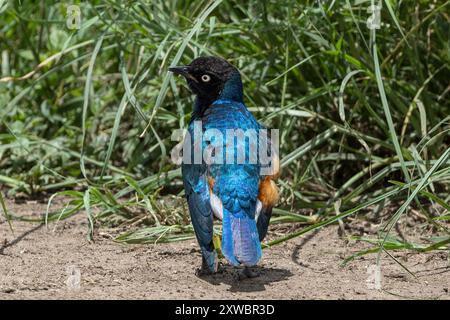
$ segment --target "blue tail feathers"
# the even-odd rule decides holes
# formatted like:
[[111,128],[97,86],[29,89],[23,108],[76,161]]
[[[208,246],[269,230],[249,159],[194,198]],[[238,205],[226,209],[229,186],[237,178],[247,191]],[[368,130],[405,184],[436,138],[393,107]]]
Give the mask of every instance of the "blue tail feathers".
[[247,266],[253,266],[257,264],[262,255],[258,232],[255,220],[244,213],[240,214],[233,214],[224,208],[222,238],[222,252],[227,260],[234,266],[244,265]]

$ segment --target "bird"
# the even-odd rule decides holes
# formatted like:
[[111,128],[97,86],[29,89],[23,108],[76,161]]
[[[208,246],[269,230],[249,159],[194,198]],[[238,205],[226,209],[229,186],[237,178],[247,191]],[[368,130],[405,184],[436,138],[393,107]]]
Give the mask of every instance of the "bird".
[[[191,139],[183,141],[192,152],[188,161],[183,160],[181,166],[183,183],[191,220],[202,255],[202,265],[197,271],[199,275],[218,273],[219,261],[213,240],[214,232],[213,227],[214,219],[222,220],[221,252],[228,262],[234,267],[243,266],[242,274],[249,278],[259,276],[252,269],[260,260],[262,255],[261,242],[266,236],[273,209],[279,198],[279,192],[275,182],[280,173],[278,153],[273,151],[270,157],[270,174],[261,174],[262,165],[259,161],[250,163],[249,158],[255,157],[255,150],[250,148],[248,140],[240,140],[226,136],[227,130],[257,130],[266,129],[255,118],[245,105],[242,80],[239,70],[225,59],[214,56],[200,56],[187,65],[170,67],[169,71],[186,79],[189,89],[196,96],[187,131]],[[225,155],[227,151],[245,150],[245,163],[225,160],[220,163],[209,163],[203,159],[197,162],[191,161],[199,151],[203,152],[212,145],[216,147],[214,156]],[[221,150],[219,141],[191,141],[195,136],[196,122],[202,133],[212,130],[224,134],[225,138]],[[258,143],[265,139],[259,137]],[[264,140],[270,144],[271,139]]]

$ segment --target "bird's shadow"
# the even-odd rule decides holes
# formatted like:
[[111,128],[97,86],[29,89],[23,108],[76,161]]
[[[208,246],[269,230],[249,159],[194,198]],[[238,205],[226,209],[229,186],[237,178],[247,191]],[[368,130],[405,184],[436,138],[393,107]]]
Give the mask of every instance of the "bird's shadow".
[[242,274],[243,268],[239,268],[227,265],[220,267],[219,272],[209,275],[202,275],[197,277],[213,285],[225,284],[230,286],[229,291],[232,292],[257,292],[266,290],[266,285],[276,282],[282,281],[287,279],[293,275],[289,270],[277,268],[271,268],[260,266],[252,268],[252,270],[260,274],[256,277],[252,278],[247,278],[240,276]]

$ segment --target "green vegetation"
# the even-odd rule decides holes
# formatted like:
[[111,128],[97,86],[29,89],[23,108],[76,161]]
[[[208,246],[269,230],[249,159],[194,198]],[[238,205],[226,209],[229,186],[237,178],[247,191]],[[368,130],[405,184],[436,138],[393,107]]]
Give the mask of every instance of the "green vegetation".
[[[90,237],[96,224],[130,227],[116,240],[131,243],[176,241],[194,237],[183,198],[179,167],[170,162],[170,152],[177,142],[170,140],[173,130],[186,127],[193,101],[184,84],[167,72],[169,66],[188,62],[198,55],[220,55],[233,63],[242,71],[247,105],[268,127],[281,129],[282,176],[280,182],[282,201],[274,213],[273,225],[288,224],[297,226],[269,244],[275,244],[352,216],[362,220],[381,219],[377,237],[359,239],[372,244],[374,248],[360,254],[393,250],[449,250],[450,191],[450,1],[382,1],[381,28],[370,30],[367,26],[369,1],[117,1],[75,1],[81,10],[81,29],[70,30],[66,24],[67,3],[53,1],[0,1],[0,191],[5,196],[49,197],[49,210],[38,219],[48,221],[65,218],[82,211],[87,213]],[[420,244],[397,238],[392,230],[398,220],[412,212],[422,218],[422,228],[434,228],[433,236],[424,235]],[[68,206],[61,210],[53,210],[51,203],[55,197],[65,197]],[[0,195],[3,210],[8,219],[29,219],[7,210]]]

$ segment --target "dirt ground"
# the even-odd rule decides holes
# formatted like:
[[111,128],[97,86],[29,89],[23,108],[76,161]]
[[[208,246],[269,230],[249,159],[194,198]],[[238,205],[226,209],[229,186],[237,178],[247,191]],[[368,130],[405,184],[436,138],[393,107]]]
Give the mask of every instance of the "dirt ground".
[[[342,259],[363,248],[364,244],[344,241],[338,235],[338,226],[328,227],[314,234],[294,239],[284,244],[264,250],[258,278],[238,280],[236,269],[226,266],[221,274],[199,278],[194,273],[200,262],[200,254],[195,240],[171,244],[143,245],[125,245],[116,243],[106,237],[98,236],[92,244],[86,240],[87,226],[85,216],[81,213],[67,220],[46,227],[24,222],[14,222],[14,237],[4,219],[0,217],[0,299],[309,299],[398,299],[405,298],[450,299],[450,268],[446,253],[442,252],[428,254],[406,253],[394,253],[395,257],[401,261],[415,274],[416,278],[408,274],[390,258],[383,258],[381,269],[381,290],[374,289],[374,276],[375,254],[359,258],[344,267],[340,266]],[[8,201],[8,208],[17,214],[31,214],[45,211],[45,204],[35,203],[16,204]]]

